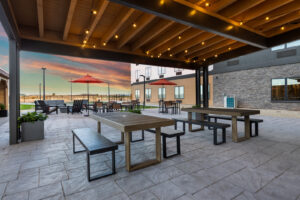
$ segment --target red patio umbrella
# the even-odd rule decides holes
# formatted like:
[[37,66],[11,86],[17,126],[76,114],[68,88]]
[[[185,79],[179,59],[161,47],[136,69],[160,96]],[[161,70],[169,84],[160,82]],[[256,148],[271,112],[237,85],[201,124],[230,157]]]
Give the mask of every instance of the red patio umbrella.
[[149,84],[150,85],[162,85],[164,87],[166,85],[178,85],[176,83],[169,81],[165,79],[161,79],[156,81],[155,81]]
[[[104,83],[104,82],[91,76],[87,74],[87,75],[84,76],[78,79],[70,81],[73,83],[87,83],[87,87],[88,99],[88,103],[87,107],[89,104],[89,83]],[[88,115],[86,116],[89,116],[89,108],[88,111]]]

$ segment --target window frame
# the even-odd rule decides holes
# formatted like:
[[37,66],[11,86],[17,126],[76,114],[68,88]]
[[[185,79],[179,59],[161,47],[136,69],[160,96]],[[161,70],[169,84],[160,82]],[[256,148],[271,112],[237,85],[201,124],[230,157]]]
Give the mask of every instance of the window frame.
[[158,67],[158,75],[162,75],[166,74],[166,68],[164,67]]
[[[145,76],[146,78],[150,78],[151,77],[152,69],[151,67],[146,67],[145,70]],[[149,75],[147,75],[147,70],[149,73]]]
[[[185,95],[184,88],[184,86],[175,86],[174,89],[174,98],[177,99],[184,99]],[[180,93],[180,88],[183,88],[183,95],[181,98]],[[176,95],[176,88],[178,88],[179,92],[178,90],[179,94],[177,95]]]
[[135,79],[138,80],[139,78],[139,70],[135,70]]
[[[135,99],[137,99],[135,100],[140,99],[140,91],[141,90],[137,89],[135,91]],[[138,99],[137,97],[137,90],[138,92]]]
[[[145,92],[146,99],[151,99],[152,95],[152,91],[151,88],[147,88],[146,87]],[[147,91],[150,91],[150,95],[149,97]]]
[[[158,88],[158,99],[160,100],[161,99],[165,99],[166,97],[166,88],[162,87],[160,88]],[[163,98],[160,97],[160,92],[159,92],[162,88],[164,92],[163,93]]]
[[[293,77],[285,77],[271,78],[270,81],[271,96],[270,97],[271,103],[299,103],[300,101],[300,100],[288,100],[288,79],[298,79],[296,78],[300,79],[300,77],[299,76],[295,76]],[[285,80],[284,91],[284,100],[273,100],[272,98],[273,94],[272,89],[272,80],[274,79],[283,79]]]

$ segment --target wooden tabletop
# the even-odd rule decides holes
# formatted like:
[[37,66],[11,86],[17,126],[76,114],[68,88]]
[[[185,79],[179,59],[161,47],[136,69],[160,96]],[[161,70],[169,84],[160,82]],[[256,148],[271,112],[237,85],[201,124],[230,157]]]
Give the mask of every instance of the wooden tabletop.
[[119,130],[122,132],[129,132],[138,130],[142,130],[146,129],[155,128],[174,125],[175,124],[174,120],[170,119],[156,117],[139,114],[132,113],[126,112],[112,112],[108,113],[98,113],[90,115],[90,117],[101,122]]
[[260,114],[260,110],[255,110],[239,109],[221,108],[183,108],[182,111],[191,112],[201,113],[206,114],[217,114],[222,115],[239,116],[244,116],[251,115]]

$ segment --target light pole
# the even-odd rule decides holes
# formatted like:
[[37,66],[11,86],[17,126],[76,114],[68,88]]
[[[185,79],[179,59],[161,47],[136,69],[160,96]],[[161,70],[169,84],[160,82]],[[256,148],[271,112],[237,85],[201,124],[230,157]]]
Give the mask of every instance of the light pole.
[[43,100],[45,100],[45,72],[46,68],[44,67],[42,68],[43,72]]
[[145,108],[145,98],[146,100],[145,91],[145,77],[146,79],[145,75],[141,75],[139,76],[143,77],[144,81],[144,93],[143,106],[143,111]]
[[39,83],[39,100],[41,100],[41,83]]
[[108,104],[110,101],[110,83],[108,82],[107,81],[108,85]]
[[70,86],[71,90],[71,102],[72,102],[72,77],[70,82],[71,84]]

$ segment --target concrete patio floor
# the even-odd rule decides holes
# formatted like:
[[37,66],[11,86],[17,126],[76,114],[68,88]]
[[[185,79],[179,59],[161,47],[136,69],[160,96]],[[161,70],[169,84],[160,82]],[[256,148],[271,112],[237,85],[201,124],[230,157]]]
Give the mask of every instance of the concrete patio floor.
[[[8,124],[7,119],[0,119],[0,199],[4,200],[63,199],[100,199],[119,200],[134,199],[139,200],[146,199],[153,200],[157,199],[164,200],[174,199],[183,200],[217,200],[221,199],[250,200],[254,199],[265,200],[289,199],[300,200],[300,119],[271,117],[256,116],[264,119],[264,123],[259,126],[260,136],[241,143],[231,143],[231,129],[227,131],[227,143],[219,146],[213,145],[211,130],[207,130],[199,132],[187,133],[182,138],[182,155],[163,160],[160,164],[130,173],[125,170],[124,145],[120,145],[116,157],[117,174],[92,182],[88,182],[86,176],[86,153],[72,154],[72,139],[71,130],[75,128],[86,127],[96,128],[96,121],[78,114],[71,115],[63,114],[51,114],[45,124],[45,139],[41,141],[23,143],[16,145],[8,146]],[[132,157],[134,163],[154,156],[154,135],[147,132],[144,142],[132,143]],[[110,166],[110,154],[99,154],[92,157],[92,174],[108,170]],[[103,135],[114,141],[120,140],[120,133],[112,128],[102,125]],[[143,113],[163,117],[178,117],[175,115],[158,114],[156,109],[150,109]],[[169,151],[175,150],[175,141],[171,139],[167,141]],[[239,130],[243,130],[243,126],[239,123]],[[133,135],[139,137],[139,131]],[[182,117],[187,114],[182,112]]]

